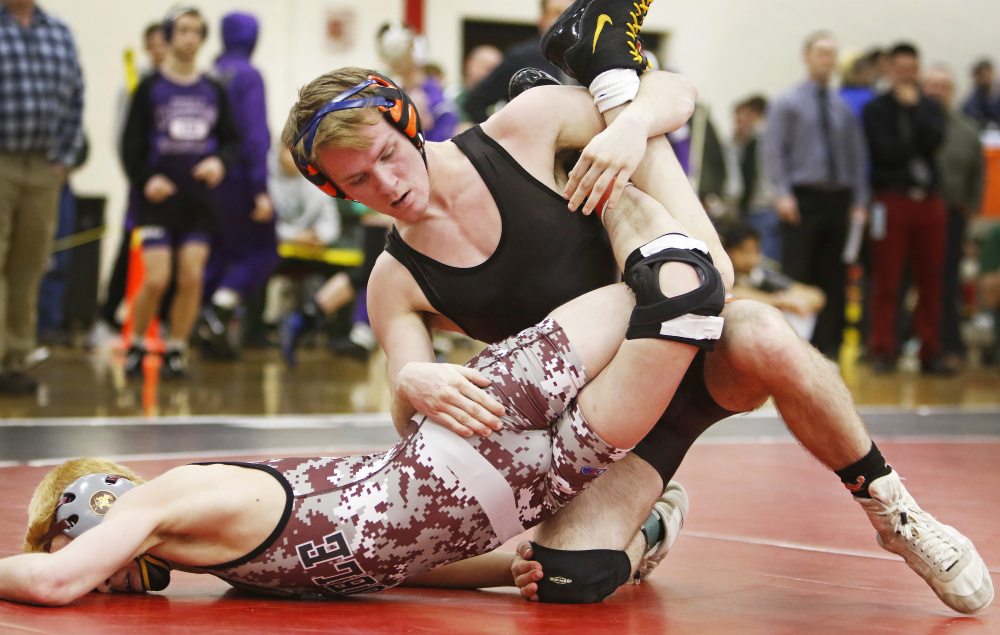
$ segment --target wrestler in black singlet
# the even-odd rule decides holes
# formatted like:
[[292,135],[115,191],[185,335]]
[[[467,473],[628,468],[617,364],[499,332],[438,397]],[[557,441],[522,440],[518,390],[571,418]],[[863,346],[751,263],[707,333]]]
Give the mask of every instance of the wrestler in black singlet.
[[[469,159],[489,189],[500,212],[503,232],[495,253],[485,262],[474,267],[461,268],[445,265],[418,252],[405,243],[394,226],[390,231],[385,249],[409,270],[432,306],[472,337],[492,344],[540,321],[555,308],[585,293],[618,281],[618,272],[610,242],[598,217],[568,211],[565,199],[532,176],[477,125],[452,139]],[[698,352],[662,418],[633,452],[651,464],[667,482],[673,475],[691,444],[708,426],[735,413],[722,408],[711,398],[704,381],[704,351]]]
[[585,293],[617,281],[618,271],[608,236],[596,215],[584,215],[569,211],[563,198],[532,176],[477,125],[452,139],[477,169],[498,207],[502,224],[501,238],[493,255],[480,265],[467,268],[452,267],[431,259],[407,246],[394,226],[390,231],[386,250],[409,270],[432,306],[453,321],[469,336],[488,343],[497,342],[541,321],[555,308]]

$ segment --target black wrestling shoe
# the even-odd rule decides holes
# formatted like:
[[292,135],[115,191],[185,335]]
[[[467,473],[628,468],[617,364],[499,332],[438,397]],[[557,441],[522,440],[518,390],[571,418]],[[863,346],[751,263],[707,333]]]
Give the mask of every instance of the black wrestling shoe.
[[543,54],[550,62],[586,87],[601,73],[614,69],[633,69],[641,75],[650,65],[642,50],[639,33],[652,0],[576,0],[553,24],[542,37],[541,46]]
[[164,354],[160,374],[162,379],[184,379],[188,378],[188,368],[182,350],[169,350]]
[[126,378],[139,378],[143,376],[143,360],[147,351],[140,346],[132,345],[128,350],[125,357],[124,368]]
[[541,70],[529,67],[521,69],[512,76],[508,86],[508,100],[512,100],[527,90],[536,86],[551,85],[560,85],[559,81],[551,75]]
[[203,344],[208,358],[223,360],[235,360],[240,358],[241,353],[237,336],[229,326],[234,313],[232,309],[223,308],[213,304],[209,304],[201,309],[196,332]]

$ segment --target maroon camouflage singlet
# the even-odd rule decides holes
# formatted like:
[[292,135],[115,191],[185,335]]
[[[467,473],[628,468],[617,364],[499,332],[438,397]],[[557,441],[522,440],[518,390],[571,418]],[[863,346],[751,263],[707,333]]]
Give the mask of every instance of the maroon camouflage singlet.
[[574,400],[588,378],[562,329],[550,319],[490,347],[467,364],[485,374],[492,382],[486,390],[507,408],[503,428],[486,437],[463,438],[417,415],[409,425],[406,436],[388,451],[377,455],[336,458],[285,458],[245,466],[270,471],[290,492],[284,517],[266,542],[239,560],[201,569],[239,588],[268,593],[327,596],[374,592],[395,586],[408,577],[454,561],[485,553],[537,523],[581,492],[592,480],[628,451],[607,445],[587,426]]

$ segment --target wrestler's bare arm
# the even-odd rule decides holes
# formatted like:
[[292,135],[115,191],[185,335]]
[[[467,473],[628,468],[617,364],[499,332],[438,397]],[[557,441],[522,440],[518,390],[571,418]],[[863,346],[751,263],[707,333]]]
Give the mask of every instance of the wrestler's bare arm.
[[[58,548],[54,541],[52,553],[23,554],[0,560],[0,598],[29,603],[55,606],[69,603],[95,589],[107,589],[106,581],[121,573],[139,555],[148,553],[171,563],[179,568],[209,566],[244,556],[264,541],[278,523],[285,508],[286,495],[283,487],[274,477],[260,470],[227,465],[189,466],[175,468],[121,496],[100,524]],[[131,575],[138,575],[137,566]]]
[[515,554],[510,552],[495,551],[439,567],[429,572],[409,577],[400,585],[411,587],[448,588],[467,589],[510,586],[515,584],[512,568]]
[[55,553],[22,554],[0,560],[0,598],[25,603],[54,606],[67,604],[97,588],[132,560],[156,545],[159,541],[154,535],[157,526],[162,518],[154,506],[142,505],[138,487],[121,497],[101,524],[86,532]]
[[[662,205],[685,229],[691,236],[706,243],[727,288],[731,288],[734,278],[732,266],[713,225],[662,131],[676,125],[688,106],[693,112],[695,92],[685,87],[683,77],[667,73],[645,73],[642,78],[636,99],[624,106],[612,109],[602,115],[609,122],[607,128],[588,141],[585,136],[592,133],[583,126],[571,126],[561,135],[569,142],[587,144],[582,156],[570,174],[564,191],[570,198],[570,209],[577,208],[583,201],[583,197],[594,191],[581,210],[587,214],[596,204],[605,188],[614,180],[616,190],[623,187],[627,178]],[[667,109],[668,115],[657,114],[657,109]],[[614,193],[608,205],[613,206]],[[592,113],[601,118],[594,107]],[[576,137],[582,130],[584,138]]]
[[590,202],[584,208],[584,213],[589,213],[611,181],[615,179],[613,202],[644,155],[647,138],[660,136],[683,125],[693,112],[696,91],[690,81],[680,75],[663,72],[651,72],[643,75],[636,99],[620,109],[619,120],[607,128],[588,91],[579,87],[543,86],[526,91],[482,125],[485,132],[508,150],[522,166],[542,182],[554,187],[555,157],[571,150],[584,150],[575,172],[581,177],[566,187],[565,194],[571,198],[570,207],[576,209],[583,198],[593,191]]
[[499,418],[504,412],[503,406],[479,388],[490,383],[478,371],[458,365],[434,363],[434,351],[427,320],[431,319],[431,307],[411,274],[388,253],[383,253],[376,262],[369,284],[368,302],[371,325],[387,356],[392,405],[392,418],[398,432],[402,434],[410,418],[418,411],[439,424],[463,436],[478,434],[487,435],[502,424]]
[[[684,125],[694,112],[697,90],[685,76],[664,72],[648,72],[642,76],[636,97],[632,102],[599,115],[608,127],[586,142],[580,157],[571,173],[562,194],[569,200],[569,209],[579,209],[586,214],[591,213],[610,187],[612,192],[608,198],[607,209],[613,209],[622,191],[645,154],[647,139],[662,139],[664,134],[677,129]],[[573,139],[572,143],[580,143],[580,139]]]

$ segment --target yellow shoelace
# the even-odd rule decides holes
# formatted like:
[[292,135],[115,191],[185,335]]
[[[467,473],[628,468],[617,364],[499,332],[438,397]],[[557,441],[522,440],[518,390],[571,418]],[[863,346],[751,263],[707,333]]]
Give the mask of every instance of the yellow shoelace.
[[[644,19],[653,0],[641,0],[638,2],[633,2],[634,11],[630,13],[633,22],[626,25],[629,40],[628,45],[634,60],[641,63],[645,59],[642,53],[637,39]],[[649,69],[649,63],[647,58],[646,63],[646,68]]]

